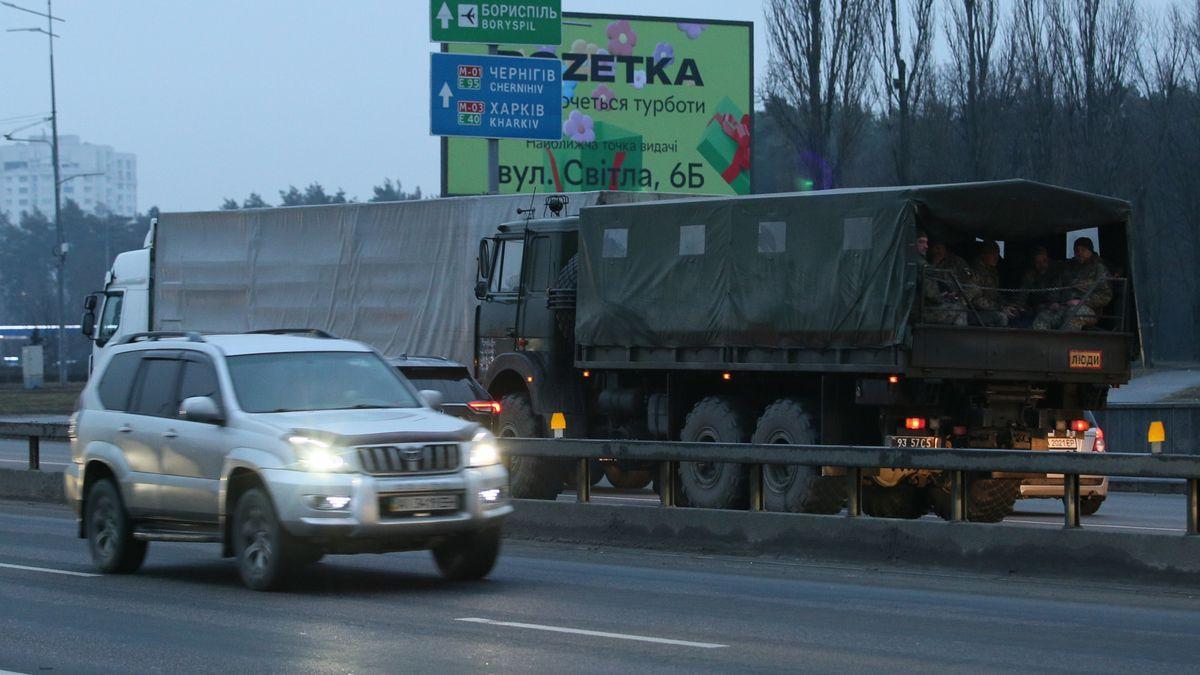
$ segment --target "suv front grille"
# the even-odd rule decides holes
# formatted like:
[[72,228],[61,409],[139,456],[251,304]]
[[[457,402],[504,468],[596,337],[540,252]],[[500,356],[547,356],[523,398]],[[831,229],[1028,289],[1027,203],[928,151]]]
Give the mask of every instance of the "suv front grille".
[[356,448],[360,464],[365,472],[376,475],[402,475],[452,472],[459,468],[461,452],[459,446],[455,444],[374,446]]

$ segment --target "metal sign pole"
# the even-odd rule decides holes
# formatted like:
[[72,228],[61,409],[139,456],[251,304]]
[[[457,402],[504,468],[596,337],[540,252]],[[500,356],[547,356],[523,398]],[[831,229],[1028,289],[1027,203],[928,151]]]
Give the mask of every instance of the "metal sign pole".
[[[495,138],[488,138],[487,143],[488,181],[488,195],[499,195],[499,140]],[[498,55],[498,45],[494,44],[488,44],[488,55]]]

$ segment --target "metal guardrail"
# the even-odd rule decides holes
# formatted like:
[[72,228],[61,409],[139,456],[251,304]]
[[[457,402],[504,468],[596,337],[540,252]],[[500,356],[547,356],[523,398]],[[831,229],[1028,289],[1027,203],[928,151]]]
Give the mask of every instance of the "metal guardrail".
[[951,521],[966,520],[966,474],[973,472],[1027,474],[1062,474],[1064,478],[1065,527],[1080,528],[1080,476],[1088,475],[1186,479],[1187,485],[1187,535],[1200,534],[1200,456],[1175,454],[1083,453],[964,448],[914,449],[867,446],[771,445],[572,439],[503,439],[498,439],[503,454],[514,456],[528,456],[577,461],[577,501],[590,502],[591,480],[591,460],[605,459],[660,462],[659,484],[661,502],[664,507],[676,506],[673,479],[680,462],[721,462],[745,464],[751,469],[750,510],[763,511],[763,465],[797,465],[845,467],[847,479],[847,517],[862,516],[862,479],[868,469],[885,468],[941,470],[950,473]]
[[67,429],[67,423],[57,421],[31,419],[27,420],[0,420],[0,438],[25,438],[29,442],[28,466],[29,470],[40,470],[40,444],[42,439],[60,441],[69,440]]

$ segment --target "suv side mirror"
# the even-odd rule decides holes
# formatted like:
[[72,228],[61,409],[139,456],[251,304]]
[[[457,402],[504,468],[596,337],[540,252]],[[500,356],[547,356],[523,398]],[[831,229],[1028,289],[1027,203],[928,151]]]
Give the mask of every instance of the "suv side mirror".
[[80,328],[82,335],[90,339],[92,338],[95,329],[96,317],[94,310],[91,307],[84,312],[81,320],[81,324]]
[[475,290],[475,297],[480,300],[486,299],[488,294],[488,282],[485,280],[481,280],[476,283]]
[[442,409],[445,401],[444,396],[440,391],[432,390],[422,390],[419,392],[421,397],[429,407],[440,412]]
[[184,399],[180,409],[182,417],[188,421],[212,424],[223,424],[224,418],[215,402],[211,397],[198,396]]
[[477,275],[478,279],[485,282],[489,280],[491,271],[491,241],[488,239],[480,239],[478,255],[478,268]]

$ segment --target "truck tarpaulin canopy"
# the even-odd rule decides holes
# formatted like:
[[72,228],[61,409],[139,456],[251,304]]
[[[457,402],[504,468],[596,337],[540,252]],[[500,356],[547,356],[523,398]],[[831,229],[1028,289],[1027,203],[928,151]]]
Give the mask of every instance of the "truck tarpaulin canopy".
[[706,200],[682,200],[632,206],[606,206],[582,210],[580,263],[576,339],[581,346],[679,348],[710,346],[829,349],[885,348],[904,343],[916,285],[915,235],[917,223],[933,235],[957,241],[980,237],[1011,241],[1034,240],[1083,228],[1128,225],[1130,208],[1127,202],[1015,179],[988,183],[842,190]]
[[[258,329],[312,327],[371,344],[389,357],[403,353],[446,356],[469,365],[474,357],[473,338],[476,301],[473,291],[479,238],[494,235],[499,224],[516,219],[518,208],[539,207],[527,194],[397,202],[161,214],[155,238],[153,328],[157,330],[194,330],[212,332],[239,332]],[[662,198],[652,194],[592,192],[571,195],[571,207]]]

